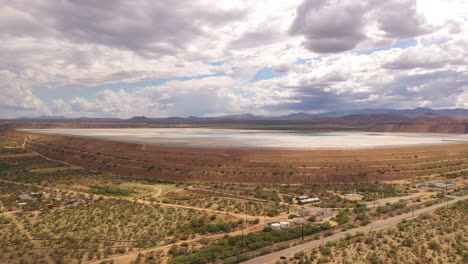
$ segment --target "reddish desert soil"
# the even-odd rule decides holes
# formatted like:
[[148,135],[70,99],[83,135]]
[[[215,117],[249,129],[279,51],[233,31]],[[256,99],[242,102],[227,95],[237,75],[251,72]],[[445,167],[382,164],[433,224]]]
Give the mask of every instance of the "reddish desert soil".
[[[27,148],[48,157],[92,170],[105,171],[128,177],[195,181],[262,183],[333,183],[409,179],[423,176],[440,174],[468,169],[468,144],[409,147],[381,149],[346,150],[315,150],[305,151],[283,150],[254,150],[208,149],[178,148],[116,142],[83,138],[47,135],[29,134]],[[23,137],[24,133],[12,133]]]

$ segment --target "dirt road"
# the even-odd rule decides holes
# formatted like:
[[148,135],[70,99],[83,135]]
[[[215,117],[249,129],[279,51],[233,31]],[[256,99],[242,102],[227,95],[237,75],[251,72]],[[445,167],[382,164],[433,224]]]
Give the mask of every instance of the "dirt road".
[[[253,216],[244,214],[240,214],[229,212],[221,211],[213,209],[201,208],[192,206],[172,204],[153,201],[149,201],[141,199],[130,197],[119,197],[109,196],[105,195],[93,194],[94,197],[101,197],[105,199],[121,199],[139,203],[149,205],[157,205],[165,207],[170,207],[184,209],[194,210],[208,213],[209,214],[214,214],[225,215],[234,217],[238,219],[244,219],[252,221],[262,216]],[[39,185],[19,182],[1,179],[0,178],[0,182],[2,182],[20,185],[31,186],[52,190],[59,191],[66,191],[73,194],[81,194],[87,196],[91,195],[90,193],[73,190],[51,187],[46,187]]]
[[[233,236],[240,235],[242,232],[246,234],[253,232],[260,232],[264,227],[264,225],[260,223],[261,224],[253,225],[243,230],[238,230],[228,233],[221,233],[212,235],[204,236],[193,239],[182,241],[177,242],[162,246],[157,246],[155,247],[129,253],[118,255],[114,255],[108,258],[98,259],[100,260],[85,261],[82,263],[87,264],[98,264],[104,261],[112,261],[116,264],[126,264],[130,263],[135,260],[140,253],[142,254],[147,253],[151,251],[156,251],[158,250],[166,252],[174,245],[179,245],[183,243],[191,243],[196,242],[200,243],[201,239],[205,238],[211,240],[217,240],[222,238],[227,235]],[[164,260],[163,263],[167,263]]]

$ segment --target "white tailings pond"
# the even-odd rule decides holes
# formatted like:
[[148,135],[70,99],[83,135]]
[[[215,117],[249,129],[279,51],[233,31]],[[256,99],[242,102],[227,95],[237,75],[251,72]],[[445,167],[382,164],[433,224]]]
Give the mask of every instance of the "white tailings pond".
[[275,149],[308,150],[358,149],[395,147],[450,144],[468,144],[468,135],[462,134],[438,134],[416,133],[387,133],[365,132],[326,132],[322,133],[312,132],[301,132],[249,130],[214,129],[202,128],[121,128],[117,129],[22,129],[22,131],[47,134],[83,137],[115,141],[177,147],[204,148],[247,149]]

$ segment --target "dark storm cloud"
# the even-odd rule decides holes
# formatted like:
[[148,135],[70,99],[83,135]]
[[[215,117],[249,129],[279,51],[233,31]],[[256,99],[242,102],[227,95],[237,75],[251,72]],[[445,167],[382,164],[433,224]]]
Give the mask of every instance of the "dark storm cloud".
[[395,1],[378,1],[374,0],[360,1],[351,1],[337,0],[333,1],[323,0],[305,0],[297,9],[296,17],[289,30],[291,35],[303,35],[305,38],[303,45],[311,51],[319,53],[336,53],[354,49],[359,44],[371,38],[369,29],[377,23],[377,29],[384,32],[384,38],[380,37],[376,39],[372,39],[374,45],[387,45],[396,40],[410,38],[422,35],[431,32],[434,28],[426,25],[425,19],[417,14],[415,9],[416,1],[411,0]]
[[320,53],[330,53],[339,52],[352,49],[360,42],[365,39],[365,35],[362,30],[364,26],[363,15],[365,11],[365,6],[361,4],[349,5],[344,5],[339,8],[334,8],[324,0],[314,1],[305,0],[297,9],[297,15],[290,29],[290,33],[294,35],[305,35],[305,47],[312,51]]
[[336,91],[328,91],[319,86],[320,87],[313,87],[311,92],[311,87],[304,87],[297,90],[297,96],[288,98],[297,101],[292,103],[281,103],[273,105],[269,105],[266,109],[273,110],[291,110],[298,111],[321,110],[329,110],[333,111],[346,110],[358,108],[364,104],[355,102],[355,100],[361,100],[367,98],[368,94],[366,93],[361,93],[343,92],[337,95]]
[[418,15],[416,11],[416,1],[409,0],[407,1],[379,1],[374,3],[376,20],[379,24],[379,28],[385,33],[386,37],[390,38],[403,39],[412,38],[429,33],[435,29],[434,27],[427,24],[424,18]]
[[438,71],[424,74],[406,75],[400,77],[395,81],[384,86],[383,89],[389,95],[400,95],[409,98],[416,96],[425,100],[433,101],[437,101],[446,97],[458,94],[468,87],[468,74],[465,72],[460,72],[448,70],[449,71]]
[[[203,26],[220,26],[243,16],[243,10],[221,10],[214,5],[204,5],[194,1],[185,0],[171,1],[167,0],[151,1],[133,1],[125,0],[115,1],[105,0],[95,1],[69,0],[67,1],[45,1],[37,2],[23,1],[11,2],[17,10],[24,10],[33,17],[37,18],[43,29],[49,30],[49,34],[58,38],[66,39],[76,43],[84,43],[99,44],[142,52],[147,52],[165,54],[173,54],[185,50],[192,40],[202,37],[207,37],[212,33],[204,31]],[[20,31],[15,34],[23,34],[19,24]],[[25,30],[30,27],[24,26]]]
[[229,43],[228,47],[232,49],[238,49],[255,48],[261,46],[267,45],[275,42],[281,39],[283,35],[282,33],[272,29],[266,29],[261,30],[248,32],[243,35],[239,38]]
[[[328,110],[332,111],[381,107],[391,107],[393,108],[404,107],[408,108],[421,106],[420,104],[427,102],[433,107],[452,107],[458,96],[468,90],[468,74],[464,72],[448,71],[441,71],[424,74],[406,75],[399,75],[396,79],[384,84],[377,85],[370,80],[363,80],[362,85],[370,86],[374,89],[370,91],[359,91],[357,87],[349,87],[345,90],[335,88],[336,82],[326,82],[314,80],[308,81],[303,81],[300,86],[294,87],[284,87],[294,91],[295,96],[287,98],[294,103],[281,103],[268,106],[269,110],[293,110],[298,111],[321,110]],[[371,99],[373,95],[379,96],[375,100]]]

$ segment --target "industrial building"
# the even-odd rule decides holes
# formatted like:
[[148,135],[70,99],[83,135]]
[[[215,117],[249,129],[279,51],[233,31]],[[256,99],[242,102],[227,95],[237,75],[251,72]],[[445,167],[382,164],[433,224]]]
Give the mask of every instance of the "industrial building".
[[428,187],[437,188],[448,188],[456,185],[454,183],[446,182],[433,182],[428,185]]
[[308,196],[304,196],[306,195],[302,196],[298,196],[295,198],[297,201],[307,199],[310,197]]
[[308,198],[306,199],[298,200],[298,204],[301,205],[313,203],[317,203],[321,201],[320,200],[319,198]]
[[21,200],[31,200],[31,196],[28,194],[22,194],[18,196],[18,199]]

